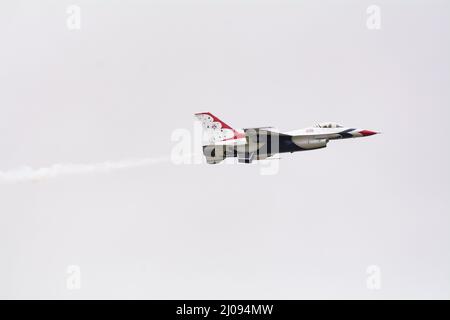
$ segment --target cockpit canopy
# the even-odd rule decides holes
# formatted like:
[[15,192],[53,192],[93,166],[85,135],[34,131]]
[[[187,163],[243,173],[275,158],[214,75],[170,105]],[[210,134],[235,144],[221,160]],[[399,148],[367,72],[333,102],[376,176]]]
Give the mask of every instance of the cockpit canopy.
[[317,124],[313,127],[322,128],[342,128],[343,126],[339,124],[332,122],[327,122],[323,123]]

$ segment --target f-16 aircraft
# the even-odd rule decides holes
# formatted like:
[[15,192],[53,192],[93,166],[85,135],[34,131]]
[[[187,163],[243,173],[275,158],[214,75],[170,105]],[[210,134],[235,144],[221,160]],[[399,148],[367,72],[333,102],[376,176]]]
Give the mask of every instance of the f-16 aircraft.
[[284,132],[280,132],[272,127],[247,128],[238,130],[234,129],[214,115],[209,112],[195,113],[196,118],[201,121],[203,129],[203,137],[206,143],[203,146],[203,153],[208,164],[216,164],[224,160],[229,157],[237,157],[239,163],[250,163],[254,160],[260,160],[268,158],[280,153],[290,153],[324,148],[330,140],[353,138],[370,136],[379,133],[374,131],[369,130],[344,127],[336,123],[330,122],[317,124],[308,128]]

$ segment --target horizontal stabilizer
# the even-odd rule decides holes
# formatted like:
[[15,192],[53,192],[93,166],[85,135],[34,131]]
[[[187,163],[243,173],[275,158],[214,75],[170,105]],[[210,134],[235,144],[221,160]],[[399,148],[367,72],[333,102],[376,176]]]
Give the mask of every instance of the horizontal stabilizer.
[[245,152],[247,153],[238,153],[238,162],[241,163],[251,163],[254,159],[254,157],[255,153],[253,152],[249,152],[251,153]]

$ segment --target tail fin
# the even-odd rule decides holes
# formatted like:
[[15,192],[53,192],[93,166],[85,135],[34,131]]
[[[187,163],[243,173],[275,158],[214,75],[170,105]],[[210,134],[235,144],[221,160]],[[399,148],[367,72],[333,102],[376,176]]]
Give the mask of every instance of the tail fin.
[[241,138],[243,137],[241,133],[234,129],[224,122],[209,112],[195,113],[196,118],[200,120],[202,123],[205,138],[209,144],[213,144],[217,142]]

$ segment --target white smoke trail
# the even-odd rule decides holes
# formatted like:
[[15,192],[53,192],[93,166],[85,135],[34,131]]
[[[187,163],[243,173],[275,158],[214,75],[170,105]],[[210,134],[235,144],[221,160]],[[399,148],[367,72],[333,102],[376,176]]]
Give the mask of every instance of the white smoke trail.
[[146,158],[116,161],[110,161],[98,163],[86,164],[75,164],[71,163],[61,164],[55,164],[48,167],[34,168],[27,166],[8,171],[0,171],[0,183],[11,183],[33,181],[38,181],[59,176],[100,173],[105,173],[117,170],[140,167],[148,166],[171,161],[171,157],[160,157],[158,158]]

